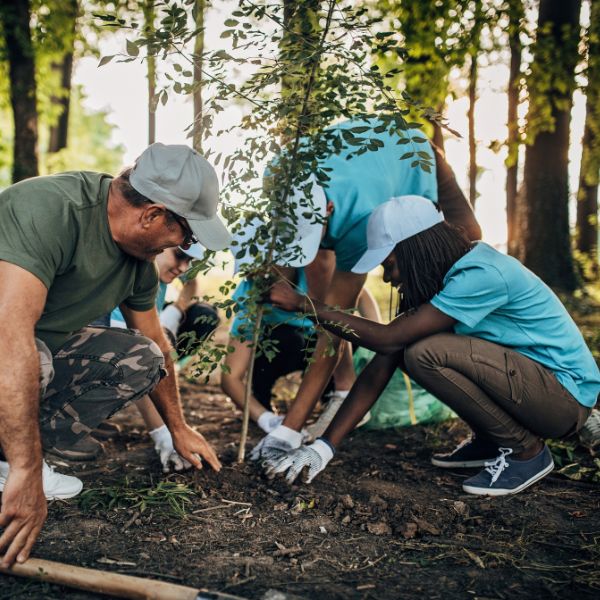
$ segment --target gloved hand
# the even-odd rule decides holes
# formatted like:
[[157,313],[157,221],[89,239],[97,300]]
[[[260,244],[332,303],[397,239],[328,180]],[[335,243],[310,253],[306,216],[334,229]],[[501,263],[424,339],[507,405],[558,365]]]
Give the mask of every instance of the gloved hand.
[[163,472],[168,473],[170,470],[171,462],[175,471],[179,471],[191,468],[191,464],[177,453],[174,448],[171,434],[166,425],[162,426],[149,432],[150,436],[154,442],[154,447],[158,455],[163,468]]
[[284,416],[282,415],[276,415],[269,411],[265,411],[258,417],[257,424],[265,433],[269,433],[282,423]]
[[307,466],[308,468],[306,483],[310,483],[319,472],[323,471],[334,455],[333,447],[322,439],[318,438],[315,442],[308,446],[302,446],[294,450],[281,458],[266,470],[268,476],[274,476],[287,471],[286,480],[290,485]]
[[260,441],[250,454],[250,459],[254,461],[261,460],[263,466],[267,467],[274,461],[276,461],[292,450],[299,447],[302,442],[302,434],[294,430],[283,425],[279,425]]

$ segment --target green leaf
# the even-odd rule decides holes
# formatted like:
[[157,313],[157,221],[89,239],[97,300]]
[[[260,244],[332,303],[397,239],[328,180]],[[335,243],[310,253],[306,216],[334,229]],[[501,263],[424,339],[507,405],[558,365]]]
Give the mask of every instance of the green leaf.
[[126,50],[128,55],[133,57],[137,57],[139,54],[139,48],[135,43],[130,41],[131,40],[126,40]]
[[113,59],[115,55],[106,55],[108,56],[103,56],[100,60],[98,64],[98,67],[101,67],[107,64]]
[[408,152],[404,154],[400,157],[400,160],[408,159],[409,158],[413,156],[414,156],[414,152]]
[[233,19],[229,18],[231,19],[227,19],[224,21],[224,25],[227,27],[236,27],[239,23],[240,22],[236,19]]

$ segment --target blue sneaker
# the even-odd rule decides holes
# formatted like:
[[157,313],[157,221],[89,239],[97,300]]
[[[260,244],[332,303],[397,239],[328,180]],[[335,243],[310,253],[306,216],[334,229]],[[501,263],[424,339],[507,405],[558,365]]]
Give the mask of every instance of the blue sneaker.
[[466,479],[463,483],[463,490],[468,493],[480,495],[500,496],[518,493],[545,476],[553,470],[554,464],[549,448],[545,444],[543,450],[536,456],[531,459],[522,461],[508,458],[513,450],[509,448],[500,448],[500,455],[493,461],[487,463],[485,469],[473,477]]

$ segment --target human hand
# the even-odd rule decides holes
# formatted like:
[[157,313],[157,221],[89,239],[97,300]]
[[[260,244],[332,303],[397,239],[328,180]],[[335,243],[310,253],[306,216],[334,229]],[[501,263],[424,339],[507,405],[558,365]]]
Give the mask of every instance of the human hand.
[[306,483],[310,483],[315,478],[317,474],[323,471],[334,455],[331,445],[319,438],[312,444],[308,446],[302,446],[290,452],[271,465],[267,470],[267,475],[272,476],[283,473],[287,470],[286,480],[289,484],[293,483],[306,466],[308,469],[306,479]]
[[263,466],[268,467],[272,461],[276,461],[302,444],[302,433],[296,431],[283,425],[279,425],[260,441],[250,454],[250,459],[254,461],[261,460]]
[[269,299],[272,304],[278,308],[288,311],[302,311],[304,308],[306,296],[297,293],[287,281],[279,280],[271,286],[270,291]]
[[192,464],[180,456],[175,450],[173,444],[172,437],[166,425],[162,426],[149,432],[150,436],[154,442],[154,447],[158,455],[164,471],[166,473],[170,471],[171,463],[175,471],[179,471],[191,468]]
[[0,512],[0,526],[3,530],[0,540],[0,552],[5,552],[0,565],[5,568],[9,567],[16,561],[21,563],[26,561],[47,517],[47,502],[44,494],[41,469],[41,464],[38,470],[11,468],[4,487]]
[[183,427],[172,432],[174,447],[180,457],[188,461],[193,466],[198,469],[202,469],[202,464],[201,459],[204,459],[216,472],[220,471],[221,465],[213,448],[202,435],[194,430],[185,423]]

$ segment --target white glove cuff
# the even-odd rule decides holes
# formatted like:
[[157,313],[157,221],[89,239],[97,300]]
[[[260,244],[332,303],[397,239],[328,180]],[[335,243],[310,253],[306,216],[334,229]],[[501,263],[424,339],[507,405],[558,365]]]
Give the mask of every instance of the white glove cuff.
[[309,447],[317,452],[325,464],[326,464],[332,459],[334,454],[329,444],[319,439],[318,439],[309,446]]
[[302,442],[302,433],[294,430],[284,425],[280,425],[274,429],[269,435],[286,442],[295,448],[300,446]]
[[162,310],[159,317],[160,322],[162,326],[170,331],[176,337],[179,326],[184,316],[180,309],[175,306],[176,305],[171,304]]
[[166,425],[163,425],[149,432],[150,436],[156,445],[166,440],[171,440],[171,435]]

